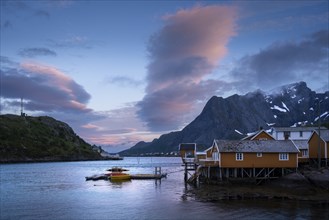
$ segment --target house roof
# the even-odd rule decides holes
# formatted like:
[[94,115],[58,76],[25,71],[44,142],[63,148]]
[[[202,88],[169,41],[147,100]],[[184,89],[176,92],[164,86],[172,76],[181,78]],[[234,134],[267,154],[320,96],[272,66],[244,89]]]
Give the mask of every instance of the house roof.
[[241,139],[242,140],[252,140],[256,137],[263,132],[265,133],[274,139],[276,138],[272,137],[273,136],[266,131],[262,129],[262,130],[259,131],[252,134]]
[[275,153],[298,153],[299,151],[293,143],[292,141],[288,140],[233,140],[214,140],[218,147],[220,153],[221,152],[254,152]]
[[[277,132],[291,131],[292,132],[306,131],[310,131],[311,132],[319,128],[317,127],[273,127],[271,128]],[[321,129],[326,129],[325,127],[321,127]]]
[[183,143],[179,144],[179,150],[183,150],[187,151],[187,150],[191,151],[195,151],[196,149],[196,143]]
[[[323,139],[325,142],[329,142],[329,130],[328,129],[322,130],[321,128],[320,132],[320,136],[322,140]],[[316,130],[315,131],[318,135],[318,130]]]
[[303,150],[307,150],[308,148],[308,141],[306,140],[292,140],[292,141],[298,149]]

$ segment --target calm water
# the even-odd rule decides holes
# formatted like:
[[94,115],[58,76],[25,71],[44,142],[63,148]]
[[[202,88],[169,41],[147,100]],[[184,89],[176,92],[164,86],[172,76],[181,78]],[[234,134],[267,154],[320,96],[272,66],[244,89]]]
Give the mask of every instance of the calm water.
[[[311,218],[318,219],[328,218],[328,206],[315,203],[294,201],[260,200],[237,200],[218,202],[201,202],[197,199],[186,195],[186,190],[192,187],[185,186],[183,180],[183,173],[180,158],[148,158],[126,158],[121,161],[69,162],[1,165],[1,204],[0,215],[1,219],[221,219],[287,219],[307,219]],[[131,174],[140,173],[153,173],[155,166],[161,166],[163,171],[169,173],[168,177],[162,181],[148,180],[135,180],[119,183],[101,180],[97,181],[85,181],[85,176],[102,173],[113,166],[120,166],[129,169]]]

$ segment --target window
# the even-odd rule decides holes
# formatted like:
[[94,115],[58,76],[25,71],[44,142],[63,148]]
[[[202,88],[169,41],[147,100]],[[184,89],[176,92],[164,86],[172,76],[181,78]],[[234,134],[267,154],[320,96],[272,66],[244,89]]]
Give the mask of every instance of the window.
[[185,152],[185,158],[193,158],[194,157],[194,153],[189,151],[190,152]]
[[279,156],[279,160],[289,160],[289,156],[288,153],[280,153]]
[[298,136],[303,137],[303,131],[300,131],[300,135]]
[[267,140],[267,138],[266,138],[262,137],[264,138],[259,138],[259,140]]
[[236,160],[238,161],[242,161],[243,159],[243,153],[236,153]]
[[212,159],[216,161],[220,160],[219,159],[219,155],[218,152],[213,152],[212,155]]
[[257,157],[262,157],[262,153],[260,152],[258,152],[257,155]]
[[284,139],[287,140],[290,138],[290,131],[284,131]]
[[308,157],[308,150],[301,150],[302,154],[302,157]]

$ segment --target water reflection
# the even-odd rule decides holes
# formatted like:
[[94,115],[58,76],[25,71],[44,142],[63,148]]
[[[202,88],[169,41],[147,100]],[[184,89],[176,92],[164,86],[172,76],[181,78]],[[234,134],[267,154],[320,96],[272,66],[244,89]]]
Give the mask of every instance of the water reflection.
[[110,186],[112,186],[112,188],[116,189],[118,188],[122,188],[126,186],[128,187],[130,183],[131,185],[131,180],[110,180],[109,183],[110,181]]

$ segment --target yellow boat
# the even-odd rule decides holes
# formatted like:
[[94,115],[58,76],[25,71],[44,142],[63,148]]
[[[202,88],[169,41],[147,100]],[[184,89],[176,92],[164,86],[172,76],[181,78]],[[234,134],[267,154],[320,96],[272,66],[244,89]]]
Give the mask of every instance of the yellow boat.
[[130,174],[122,173],[112,173],[110,177],[109,177],[111,181],[119,181],[130,180],[131,178]]

